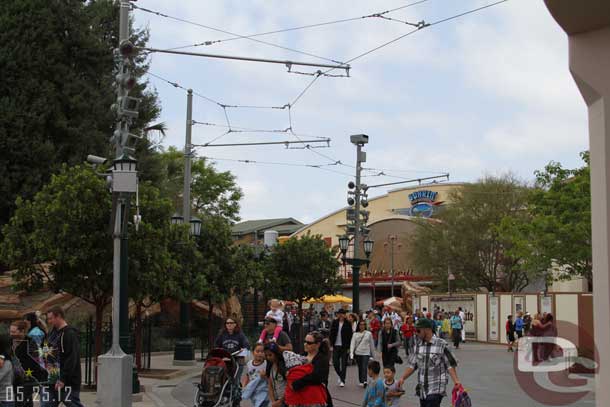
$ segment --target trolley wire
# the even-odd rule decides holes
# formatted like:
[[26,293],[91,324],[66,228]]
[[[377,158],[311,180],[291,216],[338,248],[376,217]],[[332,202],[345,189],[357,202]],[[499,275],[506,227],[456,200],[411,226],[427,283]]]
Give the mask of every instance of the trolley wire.
[[[243,39],[248,39],[275,34],[283,33],[319,27],[343,23],[357,21],[369,18],[382,17],[389,13],[424,3],[430,0],[419,0],[419,1],[408,3],[402,6],[380,12],[354,17],[335,20],[323,22],[288,28],[281,29],[246,35],[237,35],[223,39],[204,41],[188,45],[180,46],[166,49],[168,50],[176,50],[195,47],[208,46],[215,44]],[[404,21],[396,20],[405,23]]]
[[241,35],[225,30],[178,17],[173,16],[157,11],[145,8],[132,3],[131,2],[132,7],[141,11],[188,24],[214,31],[219,32],[239,38],[246,39],[269,46],[300,54],[323,60],[341,65],[346,65],[345,63],[336,60],[311,53],[269,42],[246,36]]

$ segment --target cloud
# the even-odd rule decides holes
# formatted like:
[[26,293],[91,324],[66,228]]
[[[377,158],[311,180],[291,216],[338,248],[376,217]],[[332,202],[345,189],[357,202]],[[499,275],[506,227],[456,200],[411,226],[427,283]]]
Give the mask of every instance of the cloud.
[[[372,137],[367,149],[369,167],[401,170],[390,174],[407,178],[429,175],[431,171],[449,171],[453,181],[473,181],[484,174],[510,171],[527,178],[551,159],[578,166],[578,152],[587,147],[586,110],[567,68],[567,40],[541,2],[515,0],[422,30],[354,62],[350,78],[319,78],[291,111],[295,132],[332,138],[331,149],[310,150],[286,149],[282,146],[198,149],[200,155],[281,163],[326,164],[340,159],[346,166],[328,167],[338,173],[300,167],[246,164],[218,161],[218,168],[234,172],[245,194],[242,204],[242,218],[291,216],[308,222],[345,205],[345,186],[354,170],[355,150],[348,135],[363,132]],[[312,77],[286,73],[285,66],[154,54],[150,70],[226,104],[281,105],[291,102],[311,82]],[[407,1],[385,1],[383,5],[362,0],[290,2],[280,1],[180,1],[147,0],[141,6],[241,34],[248,34],[362,15],[404,5]],[[410,31],[410,26],[379,19],[361,20],[258,38],[338,60],[348,59]],[[136,25],[150,24],[152,45],[160,48],[231,37],[231,36],[136,11]],[[184,145],[185,92],[151,78],[158,89],[169,130],[166,144]],[[486,4],[486,0],[429,2],[392,13],[391,17],[413,21],[434,21]],[[315,58],[245,40],[238,40],[193,49],[204,52],[320,62]],[[261,128],[286,128],[289,122],[286,110],[228,109],[231,125]],[[218,106],[195,97],[193,117],[197,120],[225,124],[224,111]],[[288,134],[230,134],[220,139],[227,142],[297,140]],[[206,142],[223,133],[223,128],[194,127],[193,142]],[[399,179],[374,176],[369,183],[395,181]]]

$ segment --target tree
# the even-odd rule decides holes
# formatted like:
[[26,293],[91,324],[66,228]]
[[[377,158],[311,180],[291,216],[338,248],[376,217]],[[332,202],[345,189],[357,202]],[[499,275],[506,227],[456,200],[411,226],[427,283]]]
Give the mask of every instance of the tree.
[[[6,223],[16,208],[16,198],[31,199],[65,163],[72,165],[84,162],[87,154],[110,156],[110,137],[114,129],[114,115],[109,108],[116,98],[113,86],[114,76],[113,50],[118,44],[118,2],[110,0],[86,1],[79,0],[51,1],[29,0],[9,0],[3,2],[0,12],[0,76],[0,169],[0,226]],[[131,91],[130,95],[142,98],[139,117],[131,131],[136,134],[159,114],[156,94],[146,89],[148,83],[142,82]],[[146,58],[143,54],[136,59],[136,74],[139,78],[148,68]],[[134,31],[132,39],[139,46],[144,46],[148,38],[147,30]],[[151,146],[145,139],[138,147],[138,155],[145,167],[145,151]]]
[[[232,222],[239,221],[239,202],[243,195],[241,189],[237,186],[235,176],[228,171],[222,172],[218,171],[211,162],[204,158],[197,158],[192,160],[191,173],[192,173],[191,194],[193,211],[203,216],[217,216]],[[169,147],[167,151],[162,152],[160,156],[160,164],[163,174],[162,181],[159,185],[163,195],[169,197],[173,200],[176,207],[182,207],[182,197],[184,173],[184,160],[183,153],[174,147]]]
[[110,302],[112,290],[112,242],[110,238],[109,216],[111,208],[111,200],[106,183],[90,169],[82,166],[70,167],[64,166],[59,174],[52,176],[50,183],[37,193],[33,201],[17,200],[17,208],[9,223],[3,229],[4,239],[1,250],[3,261],[18,268],[15,276],[17,288],[30,291],[43,288],[45,284],[57,292],[63,291],[81,298],[95,307],[96,325],[96,354],[101,353],[101,329],[104,309]]
[[487,177],[478,182],[453,191],[450,196],[451,204],[440,213],[437,219],[420,219],[420,226],[413,237],[412,254],[415,266],[420,273],[433,276],[446,288],[449,271],[456,277],[455,288],[474,289],[485,287],[491,291],[519,291],[526,287],[534,275],[521,267],[520,258],[510,255],[511,242],[504,237],[499,229],[504,219],[520,218],[525,216],[527,189],[523,184],[509,175],[501,177]]
[[554,276],[547,274],[547,280],[585,277],[591,287],[592,277],[590,172],[588,151],[581,154],[585,166],[574,169],[564,169],[560,163],[550,162],[543,171],[536,171],[536,188],[532,190],[528,198],[527,206],[528,216],[520,219],[507,219],[503,224],[503,233],[512,243],[512,253],[521,258],[523,267],[533,271],[544,273],[552,269],[560,271]]
[[129,229],[129,263],[128,281],[129,296],[135,304],[134,334],[136,366],[140,368],[141,357],[142,319],[142,312],[149,307],[170,295],[177,279],[182,280],[181,273],[177,272],[182,266],[171,249],[175,241],[181,240],[188,231],[171,228],[169,220],[173,211],[172,203],[169,199],[160,197],[160,191],[149,182],[144,182],[139,185],[139,198],[142,220],[137,229],[131,223]]
[[306,235],[300,238],[292,238],[277,246],[273,249],[265,265],[265,275],[269,280],[268,292],[280,298],[294,300],[297,305],[301,330],[299,340],[303,338],[303,302],[311,297],[318,298],[326,294],[334,293],[339,290],[343,281],[338,272],[339,264],[336,255],[336,248],[329,249],[321,236]]

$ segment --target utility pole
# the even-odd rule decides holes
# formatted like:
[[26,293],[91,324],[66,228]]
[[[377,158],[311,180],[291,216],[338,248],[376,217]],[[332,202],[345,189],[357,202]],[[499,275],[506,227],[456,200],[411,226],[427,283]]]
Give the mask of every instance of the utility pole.
[[127,274],[128,270],[127,244],[127,232],[131,195],[137,192],[137,183],[136,160],[127,154],[135,150],[127,145],[134,136],[129,133],[130,124],[137,118],[140,100],[128,96],[129,90],[135,86],[136,82],[133,71],[136,48],[129,40],[129,17],[130,3],[126,0],[120,1],[119,47],[115,51],[115,61],[118,67],[116,78],[116,87],[117,99],[113,109],[117,116],[115,129],[111,141],[115,146],[115,156],[112,173],[113,213],[113,246],[114,250],[113,265],[112,334],[112,346],[109,352],[99,358],[98,389],[108,389],[104,391],[98,391],[96,403],[102,406],[130,407],[132,404],[134,359],[125,353],[122,348],[127,346],[129,338]]
[[391,236],[390,238],[391,242],[391,297],[394,297],[394,278],[395,274],[394,269],[394,246],[395,236]]
[[[191,186],[191,169],[192,147],[191,141],[193,121],[192,120],[192,109],[193,93],[192,89],[187,89],[187,104],[186,131],[184,151],[184,164],[183,207],[182,213],[183,222],[190,225],[191,215],[191,196],[190,192]],[[188,335],[189,331],[189,313],[190,303],[183,301],[180,304],[180,326],[179,331],[180,338],[176,341],[174,353],[173,365],[195,365],[194,346]]]
[[[347,263],[352,266],[352,288],[353,312],[359,313],[359,274],[361,266],[369,263],[369,257],[372,251],[374,241],[367,238],[363,243],[366,258],[360,258],[360,243],[362,235],[368,236],[368,231],[365,227],[369,215],[368,211],[361,210],[361,207],[368,207],[367,194],[368,186],[361,184],[361,179],[362,163],[366,162],[366,154],[362,149],[363,145],[368,143],[368,136],[363,134],[351,135],[349,140],[357,147],[356,170],[355,183],[351,181],[347,184],[349,189],[347,203],[354,208],[348,208],[346,212],[347,221],[346,235],[340,237],[339,242],[344,264]],[[353,256],[347,259],[346,255],[349,244],[349,239],[348,235],[353,235]]]
[[[362,150],[363,142],[355,143],[357,148],[356,169],[356,175],[355,180],[356,184],[354,193],[356,218],[355,216],[355,228],[353,240],[354,247],[353,252],[353,259],[360,259],[360,246],[361,224],[360,210],[361,204],[360,200],[361,196],[361,179],[362,163],[366,161],[366,154]],[[352,280],[353,312],[357,313],[357,315],[360,315],[359,301],[359,273],[361,264],[356,263],[352,265]],[[353,135],[351,141],[354,143]],[[368,142],[368,135],[366,138],[366,142]]]

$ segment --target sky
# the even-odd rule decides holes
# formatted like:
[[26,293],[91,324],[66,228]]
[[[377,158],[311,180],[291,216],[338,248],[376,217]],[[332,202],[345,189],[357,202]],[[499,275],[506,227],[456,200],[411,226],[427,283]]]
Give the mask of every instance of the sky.
[[[572,168],[582,165],[578,153],[588,148],[587,110],[569,72],[567,38],[539,0],[511,0],[474,13],[424,28],[352,62],[349,77],[319,77],[300,98],[296,99],[315,77],[287,72],[285,65],[152,53],[150,73],[194,90],[193,115],[194,121],[248,129],[284,130],[291,126],[294,133],[225,133],[228,128],[197,124],[193,127],[193,144],[205,144],[220,136],[215,143],[234,143],[331,139],[328,149],[324,143],[310,144],[324,148],[302,148],[305,144],[282,145],[196,148],[196,156],[212,158],[218,170],[233,172],[245,195],[241,203],[242,220],[293,217],[306,224],[346,205],[347,184],[354,175],[355,147],[349,141],[350,134],[369,134],[366,168],[364,182],[373,185],[450,173],[451,182],[470,182],[487,175],[511,173],[527,182],[551,160]],[[316,0],[301,1],[271,0],[184,0],[177,2],[158,0],[140,0],[135,5],[200,25],[196,25],[134,9],[135,26],[150,28],[150,47],[163,49],[231,38],[226,34],[200,26],[212,27],[242,36],[374,14],[416,2],[412,1]],[[429,0],[383,15],[399,21],[373,17],[253,38],[327,59],[318,58],[242,38],[183,49],[187,51],[328,64],[328,60],[344,62],[415,29],[410,23],[437,21],[495,2],[491,0]],[[157,90],[162,109],[161,119],[169,128],[162,147],[184,147],[186,119],[186,92],[156,77],[147,76],[151,87]],[[369,197],[381,195],[398,186],[370,188]],[[290,109],[220,107],[227,105],[281,107],[291,103]],[[320,68],[292,66],[294,70],[311,73]],[[230,160],[250,160],[258,163],[245,163]]]

